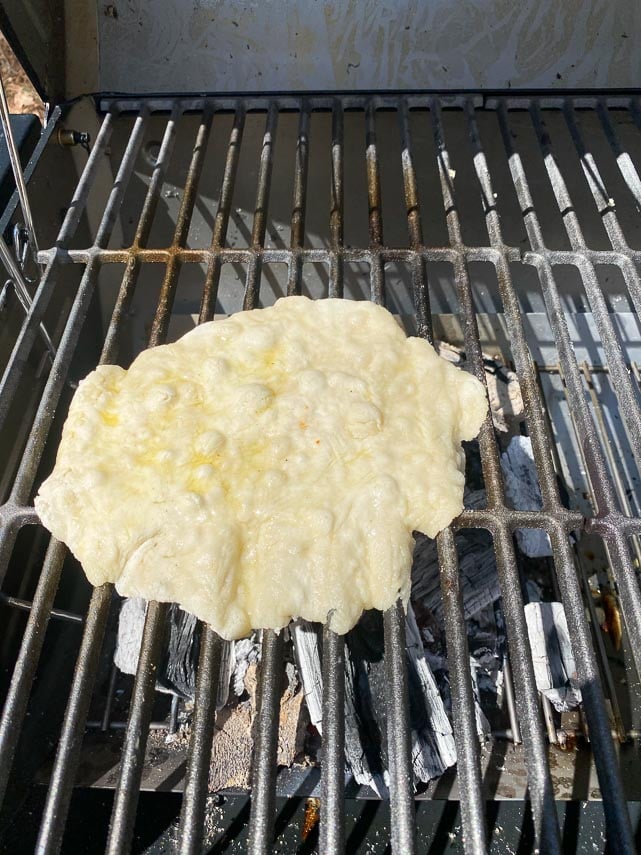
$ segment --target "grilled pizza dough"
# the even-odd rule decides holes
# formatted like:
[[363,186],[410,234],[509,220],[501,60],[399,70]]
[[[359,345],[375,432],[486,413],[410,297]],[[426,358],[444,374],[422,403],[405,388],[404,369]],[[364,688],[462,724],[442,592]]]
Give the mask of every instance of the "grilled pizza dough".
[[54,471],[41,487],[35,505],[43,524],[70,547],[94,585],[113,581],[121,595],[177,603],[206,622],[224,638],[239,638],[255,627],[281,628],[294,617],[329,622],[339,634],[354,626],[364,608],[385,609],[409,593],[414,529],[433,537],[461,512],[464,480],[461,441],[474,438],[488,409],[479,381],[438,357],[427,341],[406,337],[390,313],[372,303],[333,299],[316,301],[294,296],[279,300],[273,307],[243,313],[197,327],[175,343],[142,352],[129,368],[101,365],[79,385],[65,424]]

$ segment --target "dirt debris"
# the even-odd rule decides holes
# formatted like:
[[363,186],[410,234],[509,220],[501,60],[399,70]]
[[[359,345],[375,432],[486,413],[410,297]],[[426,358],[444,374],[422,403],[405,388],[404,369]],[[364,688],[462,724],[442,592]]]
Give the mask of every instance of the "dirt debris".
[[44,104],[35,89],[11,48],[4,35],[0,32],[0,72],[4,85],[11,113],[24,114],[36,114],[43,123],[44,115]]

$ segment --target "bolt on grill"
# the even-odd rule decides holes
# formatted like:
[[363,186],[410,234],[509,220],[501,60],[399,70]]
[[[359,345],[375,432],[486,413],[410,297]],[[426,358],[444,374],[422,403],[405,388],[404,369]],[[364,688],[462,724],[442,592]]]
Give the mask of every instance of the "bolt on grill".
[[[589,594],[578,574],[571,536],[598,534],[607,549],[634,665],[641,669],[641,593],[635,567],[641,525],[612,456],[597,399],[585,395],[591,376],[577,358],[557,278],[560,265],[574,268],[582,283],[632,453],[641,462],[641,416],[638,372],[632,371],[597,272],[602,264],[618,269],[636,314],[641,310],[640,250],[629,246],[614,203],[581,125],[585,113],[596,116],[631,200],[641,206],[641,178],[619,134],[621,114],[636,134],[641,133],[641,112],[637,98],[440,97],[412,94],[387,96],[204,98],[104,100],[101,127],[54,245],[39,254],[46,270],[15,343],[0,384],[0,426],[5,423],[24,376],[29,354],[39,346],[40,323],[67,267],[83,271],[56,343],[56,352],[6,500],[0,508],[0,577],[4,576],[21,530],[38,522],[31,503],[38,471],[102,269],[110,265],[125,266],[99,358],[102,363],[118,361],[124,327],[142,274],[152,266],[162,280],[147,344],[155,347],[167,339],[182,269],[194,264],[205,271],[197,322],[214,318],[223,267],[236,264],[244,271],[242,309],[259,306],[263,270],[270,264],[287,264],[286,294],[301,294],[308,264],[327,266],[327,296],[344,297],[347,267],[367,264],[369,298],[384,305],[389,299],[386,264],[408,265],[417,334],[433,339],[431,263],[451,264],[468,365],[482,382],[486,381],[470,263],[484,262],[494,269],[513,360],[522,393],[543,503],[541,511],[516,511],[506,503],[497,441],[490,415],[478,436],[488,506],[467,511],[437,538],[446,633],[463,835],[466,852],[484,852],[487,847],[485,805],[455,533],[459,528],[486,529],[493,538],[507,632],[515,710],[511,723],[514,740],[522,739],[536,843],[543,852],[561,852],[561,840],[513,538],[516,529],[537,528],[548,533],[554,554],[555,581],[567,618],[612,852],[634,852],[635,846],[606,699],[614,704],[611,684],[603,691],[601,670],[585,613]],[[94,590],[86,612],[38,837],[40,853],[61,848],[114,590],[108,585]],[[566,508],[559,491],[559,465],[538,369],[528,344],[523,309],[513,275],[516,265],[535,271],[553,336],[568,406],[579,442],[594,510],[590,515]],[[127,852],[131,844],[155,695],[155,678],[168,606],[148,603],[140,657],[129,708],[107,843],[109,853]],[[384,615],[392,851],[415,852],[415,816],[405,658],[404,612],[400,603]],[[67,548],[51,539],[40,572],[14,668],[0,726],[0,798],[6,792],[50,618],[63,616],[54,606]],[[336,853],[345,849],[344,734],[344,643],[326,627],[323,633],[323,723],[319,852]],[[206,627],[202,638],[179,834],[179,851],[198,852],[202,848],[222,641]],[[258,853],[270,849],[274,828],[279,691],[283,651],[282,635],[263,631],[248,850]],[[279,119],[293,112],[297,117],[289,246],[267,245],[268,215]],[[388,245],[384,239],[379,114],[391,112],[397,121],[408,245]],[[329,138],[329,230],[324,247],[306,244],[311,123],[316,114],[332,114]],[[363,117],[368,237],[358,246],[345,242],[345,121],[348,113]],[[246,120],[257,111],[265,121],[258,162],[254,211],[246,248],[227,242]],[[232,118],[209,246],[193,248],[189,238],[211,135],[219,115]],[[156,248],[153,232],[169,164],[184,120],[197,116],[197,127],[171,242]],[[113,232],[152,118],[164,127],[131,244],[114,248]],[[513,127],[516,114],[528,118],[547,177],[545,191],[565,230],[566,248],[551,248]],[[77,247],[77,232],[115,130],[125,121],[132,125],[112,184],[90,246]],[[481,206],[487,241],[464,240],[465,202],[460,202],[447,119],[454,114],[473,167],[475,204]],[[492,115],[503,170],[510,179],[526,235],[520,247],[508,242],[496,195],[496,155],[489,156],[481,120]],[[567,162],[581,169],[610,245],[593,250],[585,238],[566,174]],[[433,153],[440,195],[421,198],[417,164]],[[551,116],[562,121],[575,150],[558,153],[547,126]],[[424,213],[437,208],[443,214],[447,240],[432,243]],[[416,143],[412,116],[421,113],[428,133]]]

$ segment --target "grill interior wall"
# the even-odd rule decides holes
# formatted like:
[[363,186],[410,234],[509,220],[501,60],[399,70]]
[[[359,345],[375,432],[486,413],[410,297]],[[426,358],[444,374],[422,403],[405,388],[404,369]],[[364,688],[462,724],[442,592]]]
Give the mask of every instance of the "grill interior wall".
[[[89,592],[79,568],[58,542],[45,543],[30,501],[51,464],[74,382],[99,361],[128,365],[141,349],[176,339],[197,321],[270,303],[283,294],[373,299],[401,315],[408,331],[462,345],[472,371],[484,381],[483,352],[493,349],[514,365],[520,382],[543,500],[543,511],[515,511],[505,503],[496,434],[489,418],[478,438],[488,507],[469,511],[438,538],[464,837],[470,851],[481,851],[486,843],[482,780],[455,540],[456,527],[489,530],[496,554],[536,840],[545,852],[561,848],[546,739],[528,642],[513,534],[516,528],[543,528],[553,544],[555,580],[570,628],[610,843],[618,851],[634,851],[618,751],[611,737],[610,704],[588,623],[573,537],[593,538],[605,548],[623,615],[630,701],[625,727],[637,728],[636,670],[641,664],[641,597],[634,562],[639,523],[637,467],[641,446],[638,374],[628,369],[641,359],[636,318],[641,302],[641,178],[641,118],[637,99],[497,99],[487,102],[413,95],[376,97],[137,100],[106,102],[99,134],[57,236],[48,242],[45,273],[30,315],[8,350],[0,392],[0,424],[6,485],[0,531],[1,590],[12,594],[22,566],[31,561],[31,577],[20,592],[34,607],[15,629],[14,664],[0,731],[0,794],[10,783],[9,775],[28,710],[35,709],[52,640],[77,667],[62,680],[70,701],[50,722],[57,747],[38,838],[42,846],[60,846],[112,602],[111,586]],[[167,607],[153,602],[148,610],[138,674],[133,687],[108,840],[109,851],[127,850],[134,828],[148,729],[155,706],[154,675]],[[385,657],[389,673],[391,837],[395,851],[412,851],[415,838],[414,798],[411,783],[402,608],[385,614]],[[324,643],[324,732],[322,755],[321,852],[341,851],[345,840],[343,753],[342,643],[326,629]],[[283,639],[264,632],[249,834],[252,851],[262,851],[273,832],[277,710]],[[202,647],[180,830],[183,851],[199,851],[202,839],[220,642],[208,629]],[[36,325],[45,318],[59,347],[54,367],[43,369]],[[49,617],[54,605],[84,619],[61,629]],[[559,476],[572,488],[573,504],[566,508],[559,492]],[[613,466],[620,471],[625,494],[622,499]],[[601,370],[588,378],[583,362]]]

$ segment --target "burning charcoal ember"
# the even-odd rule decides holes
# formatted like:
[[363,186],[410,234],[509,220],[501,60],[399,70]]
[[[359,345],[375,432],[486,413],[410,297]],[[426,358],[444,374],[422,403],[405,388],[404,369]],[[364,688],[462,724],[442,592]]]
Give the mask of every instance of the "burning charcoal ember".
[[[383,797],[387,795],[387,755],[386,734],[383,729],[386,717],[385,696],[385,678],[383,658],[384,643],[382,614],[371,611],[364,614],[356,627],[346,635],[346,675],[345,698],[346,733],[346,757],[355,780],[360,784],[369,786]],[[347,737],[348,729],[350,736],[349,742]]]
[[[200,627],[196,618],[173,603],[169,608],[161,657],[157,672],[156,685],[158,690],[186,699],[194,699],[200,643]],[[114,662],[121,672],[132,675],[136,673],[144,626],[147,603],[139,597],[122,600],[119,618]],[[234,657],[234,642],[225,642],[222,647],[217,699],[217,709],[222,708],[227,701]]]
[[[468,529],[457,533],[456,538],[459,557],[459,565],[463,583],[464,613],[467,620],[479,610],[497,600],[500,593],[492,540],[488,532],[481,529]],[[433,614],[441,628],[444,627],[439,568],[436,541],[416,532],[416,543],[412,573],[412,599],[415,603],[419,601]],[[465,507],[480,507],[485,501],[485,491],[477,491],[473,493],[467,493],[465,499]]]
[[[291,624],[290,629],[297,666],[303,684],[305,700],[311,724],[316,732],[322,735],[322,701],[323,685],[320,652],[322,629],[321,625],[302,620],[297,620]],[[380,769],[373,774],[362,744],[359,729],[360,720],[355,692],[355,681],[346,674],[345,703],[345,755],[355,780],[359,783],[369,785],[379,793],[385,790],[385,785]],[[346,667],[351,668],[351,662],[348,658]]]
[[440,775],[447,768],[456,762],[456,752],[451,724],[447,716],[444,705],[431,670],[427,662],[419,630],[411,603],[407,608],[406,629],[408,664],[408,687],[410,711],[410,723],[412,731],[412,758],[415,775],[420,782],[426,782]]
[[[466,620],[474,696],[477,730],[482,737],[490,734],[490,724],[481,706],[481,696],[492,702],[492,706],[501,707],[502,665],[505,649],[505,632],[500,605],[500,592],[492,539],[488,532],[480,529],[469,529],[457,533],[456,537],[462,580],[463,610]],[[437,550],[435,541],[418,534],[412,574],[412,600],[426,659],[449,712],[450,703],[449,672]],[[478,490],[465,493],[465,506],[469,508],[485,506],[485,491]]]
[[539,692],[546,696],[558,712],[567,712],[577,707],[581,702],[581,693],[578,687],[576,668],[563,605],[557,601],[550,603],[531,603],[525,606],[525,612],[537,686]]
[[157,684],[167,690],[186,698],[194,697],[200,643],[201,629],[196,618],[175,605],[171,605],[167,617],[165,642],[158,669]]
[[[507,450],[501,457],[501,466],[504,473],[506,498],[516,510],[542,510],[542,501],[530,437],[516,436],[511,439]],[[549,537],[544,531],[533,529],[517,529],[516,534],[517,543],[524,554],[532,558],[550,556],[552,552]]]
[[[387,794],[386,676],[383,658],[384,643],[382,616],[377,612],[366,612],[355,628],[346,637],[345,751],[347,762],[354,778],[359,784],[369,786],[382,796]],[[426,782],[438,776],[456,760],[452,729],[435,681],[425,657],[418,627],[410,605],[406,625],[413,768],[416,780]],[[300,621],[294,626],[292,634],[308,707],[312,722],[322,734],[322,676],[319,653],[320,627]]]

